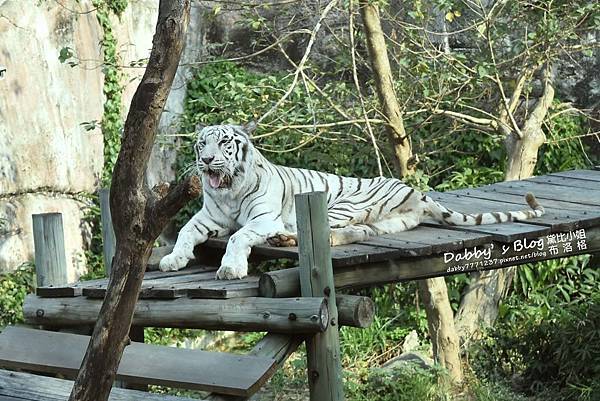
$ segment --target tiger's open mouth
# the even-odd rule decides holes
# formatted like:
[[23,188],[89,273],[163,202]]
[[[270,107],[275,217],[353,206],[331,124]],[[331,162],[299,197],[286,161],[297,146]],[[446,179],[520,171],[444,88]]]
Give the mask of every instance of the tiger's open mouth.
[[207,175],[209,184],[212,188],[216,189],[221,188],[229,188],[231,185],[231,178],[227,175],[218,171],[208,170],[204,172]]

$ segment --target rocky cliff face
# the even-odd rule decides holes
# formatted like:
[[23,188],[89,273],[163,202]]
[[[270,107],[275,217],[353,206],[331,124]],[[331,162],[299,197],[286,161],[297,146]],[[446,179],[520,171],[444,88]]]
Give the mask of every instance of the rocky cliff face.
[[[82,203],[77,195],[81,192],[94,192],[102,165],[102,137],[99,130],[87,131],[80,124],[85,121],[98,120],[102,117],[102,74],[99,68],[95,69],[72,68],[59,62],[59,50],[68,45],[83,59],[99,59],[98,39],[100,32],[93,14],[75,14],[53,3],[33,0],[0,1],[0,63],[6,67],[5,77],[0,83],[0,219],[4,220],[0,233],[0,271],[13,269],[24,262],[31,260],[33,247],[31,213],[59,212],[63,214],[70,278],[74,278],[84,269],[83,238],[81,233]],[[92,8],[91,1],[84,0],[73,7]]]

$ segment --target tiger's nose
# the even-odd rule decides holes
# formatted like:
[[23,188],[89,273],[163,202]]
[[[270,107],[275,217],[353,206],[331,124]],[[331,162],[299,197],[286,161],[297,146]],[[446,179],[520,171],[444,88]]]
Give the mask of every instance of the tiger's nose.
[[203,157],[201,158],[204,163],[208,165],[209,164],[213,161],[215,157],[214,156],[210,156],[208,157]]

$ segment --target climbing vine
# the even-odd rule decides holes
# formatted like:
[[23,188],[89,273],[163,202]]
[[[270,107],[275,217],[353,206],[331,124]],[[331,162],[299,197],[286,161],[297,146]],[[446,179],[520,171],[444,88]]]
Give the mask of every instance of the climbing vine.
[[[110,17],[112,13],[119,17],[127,6],[127,0],[94,0],[93,4],[96,8],[96,16],[103,33],[100,43],[102,51],[102,70],[104,77],[103,93],[105,98],[101,126],[103,137],[103,168],[101,180],[101,187],[110,187],[112,172],[117,159],[121,143],[121,133],[123,126],[122,111],[122,96],[123,88],[122,81],[123,75],[119,66],[119,57],[117,49],[118,45]],[[92,197],[93,203],[86,214],[85,219],[90,226],[92,236],[89,248],[85,252],[88,270],[83,279],[89,279],[104,276],[105,270],[102,255],[102,235],[101,231],[99,199],[96,193]]]
[[122,123],[122,97],[123,87],[121,83],[122,73],[119,67],[119,58],[117,50],[117,42],[110,18],[111,13],[120,16],[127,6],[127,0],[94,0],[93,4],[96,8],[96,16],[104,34],[100,42],[102,50],[104,81],[103,93],[105,97],[103,115],[101,124],[104,141],[104,161],[102,177],[102,186],[105,187],[110,185],[113,168],[117,158],[120,147]]

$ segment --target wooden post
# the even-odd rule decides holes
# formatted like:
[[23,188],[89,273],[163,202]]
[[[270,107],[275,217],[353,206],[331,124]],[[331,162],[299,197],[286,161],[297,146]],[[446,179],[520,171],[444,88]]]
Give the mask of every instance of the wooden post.
[[315,192],[296,195],[296,212],[298,223],[299,253],[301,293],[302,297],[326,297],[329,311],[329,326],[326,331],[307,338],[306,343],[308,366],[308,377],[311,401],[337,401],[344,400],[340,354],[339,333],[338,329],[339,325],[335,294],[329,237],[329,228],[327,216],[326,197],[324,192]]
[[64,235],[62,217],[61,213],[48,213],[44,214],[32,214],[35,257],[35,267],[38,287],[45,286],[66,284],[68,282],[64,240]]
[[110,209],[110,202],[109,198],[110,194],[110,189],[104,188],[99,191],[102,230],[103,248],[103,257],[105,269],[107,276],[110,276],[110,272],[115,251],[116,244]]

